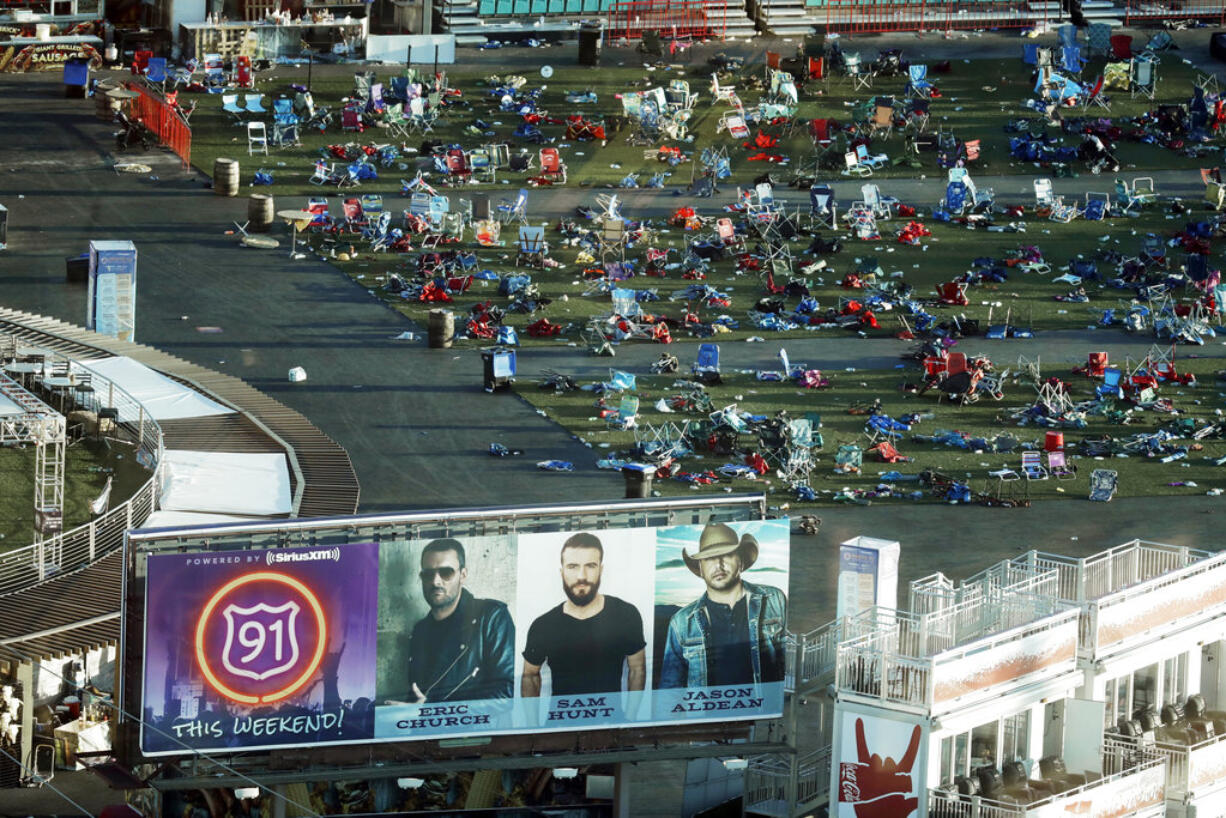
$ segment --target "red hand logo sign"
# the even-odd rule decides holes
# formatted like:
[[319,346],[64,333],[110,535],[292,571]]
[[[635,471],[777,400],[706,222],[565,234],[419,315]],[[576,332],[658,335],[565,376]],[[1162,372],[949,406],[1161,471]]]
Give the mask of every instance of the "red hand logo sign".
[[866,738],[863,719],[856,718],[857,763],[841,763],[839,801],[852,804],[858,818],[907,818],[918,808],[918,798],[912,795],[914,787],[911,771],[917,757],[921,738],[921,728],[915,725],[909,744],[901,760],[896,762],[893,757],[882,758],[878,753],[870,754]]

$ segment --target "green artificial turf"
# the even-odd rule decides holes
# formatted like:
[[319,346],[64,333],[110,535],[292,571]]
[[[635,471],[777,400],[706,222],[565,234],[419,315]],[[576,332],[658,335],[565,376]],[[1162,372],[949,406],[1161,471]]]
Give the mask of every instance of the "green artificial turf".
[[[91,519],[89,505],[103,490],[108,476],[114,477],[110,503],[111,508],[121,504],[149,479],[150,473],[137,463],[129,446],[103,444],[84,440],[66,448],[63,518],[65,531],[86,523]],[[0,552],[29,545],[33,540],[33,512],[35,457],[33,448],[0,447],[0,482],[5,488],[0,494]]]
[[[915,435],[932,435],[938,430],[956,430],[991,441],[1004,434],[1041,448],[1047,429],[1034,425],[1018,426],[1011,412],[1034,401],[1034,386],[1011,378],[1002,401],[985,398],[962,407],[938,400],[934,390],[918,396],[899,387],[919,381],[919,368],[909,364],[903,370],[827,372],[831,387],[809,391],[789,382],[759,381],[754,373],[724,371],[723,384],[706,388],[716,410],[734,403],[740,411],[769,416],[782,409],[795,418],[813,412],[821,416],[823,445],[809,483],[820,495],[819,505],[833,503],[842,488],[871,490],[888,470],[914,475],[930,469],[969,484],[973,492],[996,493],[999,483],[987,473],[1008,466],[1020,472],[1020,455],[965,450],[913,440]],[[1031,501],[1088,497],[1090,472],[1099,467],[1119,471],[1119,497],[1201,494],[1213,489],[1226,489],[1226,468],[1212,462],[1226,455],[1226,440],[1215,438],[1195,442],[1203,448],[1169,464],[1140,455],[1093,458],[1074,455],[1083,437],[1127,437],[1139,432],[1152,432],[1169,423],[1174,415],[1137,411],[1127,424],[1110,423],[1102,416],[1089,416],[1085,429],[1064,429],[1064,440],[1078,474],[1071,480],[1018,481],[1005,484],[1006,496],[1028,496]],[[627,457],[636,432],[611,429],[608,421],[599,417],[601,399],[589,390],[558,394],[522,377],[515,387],[518,394],[592,447],[592,462],[575,462],[577,470],[592,469],[599,458]],[[835,454],[842,443],[870,447],[863,415],[849,414],[848,408],[879,399],[885,414],[924,413],[924,419],[909,432],[902,432],[896,445],[913,462],[889,464],[866,452],[861,474],[835,473]],[[1217,417],[1210,405],[1219,404],[1226,385],[1218,381],[1213,359],[1180,359],[1176,362],[1180,371],[1198,373],[1198,387],[1164,386],[1159,395],[1171,399],[1183,417],[1212,421]],[[657,411],[658,400],[682,393],[681,375],[655,376],[637,373],[640,434],[650,437],[649,426],[703,420],[704,415]],[[786,482],[772,472],[756,480],[726,480],[697,488],[676,479],[656,480],[654,488],[665,496],[701,491],[766,491],[772,503],[800,506]],[[1075,401],[1090,399],[1098,381],[1070,373],[1071,367],[1047,365],[1041,375],[1065,380]],[[744,460],[737,457],[716,455],[701,449],[681,461],[686,472],[697,472]],[[743,434],[739,442],[746,451],[756,450],[756,437]],[[904,491],[921,490],[917,483],[900,483]],[[604,398],[608,405],[617,406],[619,392]],[[544,461],[548,452],[530,452],[527,456]],[[925,490],[923,502],[943,502]],[[899,499],[880,499],[878,503],[907,502]],[[1191,481],[1196,487],[1169,485]]]
[[[192,164],[210,175],[217,157],[238,158],[242,164],[241,183],[249,183],[257,167],[273,170],[274,185],[256,190],[279,196],[318,195],[322,189],[307,183],[320,150],[333,143],[392,144],[416,148],[426,138],[469,148],[503,140],[518,144],[511,134],[521,119],[512,112],[499,112],[485,80],[488,71],[449,65],[450,82],[471,105],[471,110],[451,109],[428,136],[415,134],[406,142],[392,138],[385,129],[373,128],[361,134],[340,129],[341,100],[352,93],[353,81],[348,71],[315,72],[311,84],[316,105],[330,107],[337,116],[327,133],[304,131],[301,147],[273,148],[269,157],[247,155],[246,134],[222,108],[221,95],[197,94],[192,97],[200,104],[192,117]],[[716,128],[728,105],[711,105],[709,66],[695,65],[651,68],[640,65],[561,66],[549,81],[528,73],[528,88],[544,87],[540,107],[557,120],[575,112],[594,119],[623,113],[618,94],[685,79],[700,96],[688,126],[693,139],[679,144],[690,155],[710,145],[728,146],[733,174],[727,186],[744,185],[768,170],[783,179],[814,153],[805,126],[783,134],[779,128],[766,129],[780,136],[779,146],[767,150],[790,158],[790,167],[746,159],[759,149],[747,149]],[[973,168],[979,174],[1034,174],[1033,164],[1008,160],[1008,120],[1037,117],[1022,104],[1033,96],[1029,68],[1020,61],[1021,42],[1018,60],[953,61],[950,73],[929,75],[942,94],[931,102],[931,130],[951,131],[961,140],[981,139],[981,159]],[[565,143],[563,125],[544,124],[543,133],[556,139],[569,170],[569,185],[611,186],[635,171],[643,184],[656,172],[668,173],[667,185],[688,184],[694,172],[693,161],[675,167],[644,157],[644,147],[627,144],[630,128],[609,135],[609,142]],[[802,91],[797,119],[831,118],[848,124],[857,105],[879,95],[903,96],[904,77],[878,78],[871,91],[855,90],[843,77],[808,84]],[[1163,54],[1154,102],[1114,90],[1110,113],[1093,107],[1091,116],[1133,117],[1162,103],[1187,103],[1197,71],[1173,53]],[[1117,153],[1125,172],[1199,167],[1203,162],[1157,146],[1120,140]],[[398,196],[401,179],[416,173],[417,155],[406,153],[398,165],[380,169],[380,179],[363,183],[362,191]],[[292,92],[291,83],[306,83],[306,69],[279,65],[260,85],[269,109],[273,97]],[[762,65],[751,65],[725,81],[736,86],[746,107],[755,105],[763,92],[752,87],[766,76]],[[873,141],[873,151],[895,155],[903,150],[901,135]],[[566,103],[566,91],[595,90],[597,104]],[[904,166],[877,171],[878,178],[911,177],[920,172]],[[504,190],[522,185],[528,176],[507,172],[495,187]],[[479,117],[491,126],[494,136],[472,135],[464,130]],[[1095,57],[1083,72],[1088,83],[1101,72],[1105,60]],[[927,173],[938,172],[935,153],[921,156]],[[375,71],[386,82],[397,70],[388,66]],[[1064,143],[1076,147],[1079,139],[1065,136]],[[1066,111],[1068,117],[1080,116],[1079,108]],[[538,146],[523,145],[535,154]]]

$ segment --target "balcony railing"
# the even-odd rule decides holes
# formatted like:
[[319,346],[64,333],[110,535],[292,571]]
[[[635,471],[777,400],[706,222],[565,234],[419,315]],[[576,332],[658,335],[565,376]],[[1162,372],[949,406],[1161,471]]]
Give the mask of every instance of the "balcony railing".
[[[744,792],[744,803],[748,811],[763,815],[791,817],[795,812],[788,809],[787,800],[791,769],[788,757],[780,755],[769,755],[751,758],[746,773]],[[796,811],[811,809],[823,803],[828,799],[831,774],[831,746],[827,746],[800,757],[797,761]]]
[[1080,786],[1027,803],[1007,803],[982,796],[963,796],[941,790],[929,791],[929,815],[933,818],[1038,818],[1050,815],[1108,815],[1139,818],[1164,815],[1165,783],[1167,759],[1163,755],[1128,742],[1108,740],[1104,743],[1103,776]]
[[1074,670],[1078,611],[1070,607],[1035,621],[931,654],[923,648],[942,641],[923,635],[929,618],[898,612],[892,625],[885,625],[872,632],[838,644],[835,684],[841,691],[890,703],[925,710],[991,694],[993,688],[1040,674],[1047,676]]
[[1192,796],[1199,796],[1214,789],[1226,787],[1226,734],[1191,745],[1184,745],[1165,742],[1158,742],[1154,750],[1167,758],[1167,793],[1169,798],[1180,799]]

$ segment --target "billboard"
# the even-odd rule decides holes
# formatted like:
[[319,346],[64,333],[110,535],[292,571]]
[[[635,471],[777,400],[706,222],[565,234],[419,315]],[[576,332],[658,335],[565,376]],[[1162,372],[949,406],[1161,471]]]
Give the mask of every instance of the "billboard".
[[892,720],[844,710],[838,714],[840,731],[834,757],[834,808],[831,818],[909,818],[918,815],[923,782],[922,763],[916,768],[924,737],[920,724]]
[[154,555],[148,557],[141,748],[146,756],[178,754],[191,750],[254,749],[377,741],[400,741],[767,718],[782,715],[789,560],[788,519],[734,523],[516,534],[429,540],[388,540],[331,547]]

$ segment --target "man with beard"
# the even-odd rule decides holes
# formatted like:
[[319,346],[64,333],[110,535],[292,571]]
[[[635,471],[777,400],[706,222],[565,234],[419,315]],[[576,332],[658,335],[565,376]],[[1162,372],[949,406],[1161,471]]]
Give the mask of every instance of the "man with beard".
[[413,703],[500,699],[509,699],[513,696],[515,631],[507,606],[501,601],[475,598],[463,585],[467,578],[465,549],[461,543],[453,539],[438,539],[427,544],[421,553],[419,575],[423,596],[430,609],[429,613],[413,626],[409,648],[407,700]]
[[701,532],[698,551],[692,555],[683,550],[682,555],[689,570],[704,580],[707,589],[701,597],[682,608],[670,618],[660,683],[661,688],[692,688],[778,682],[784,679],[785,653],[786,595],[779,589],[742,580],[742,574],[756,562],[759,551],[756,539],[747,533],[739,538],[731,526],[711,522]]
[[521,695],[526,698],[539,697],[541,692],[541,667],[547,663],[551,671],[553,697],[621,691],[623,666],[627,668],[626,690],[643,691],[646,677],[645,646],[641,614],[634,606],[618,598],[599,593],[603,563],[603,546],[598,538],[589,533],[578,533],[566,540],[561,551],[561,577],[567,601],[539,616],[530,626],[523,655],[525,661],[521,683]]

